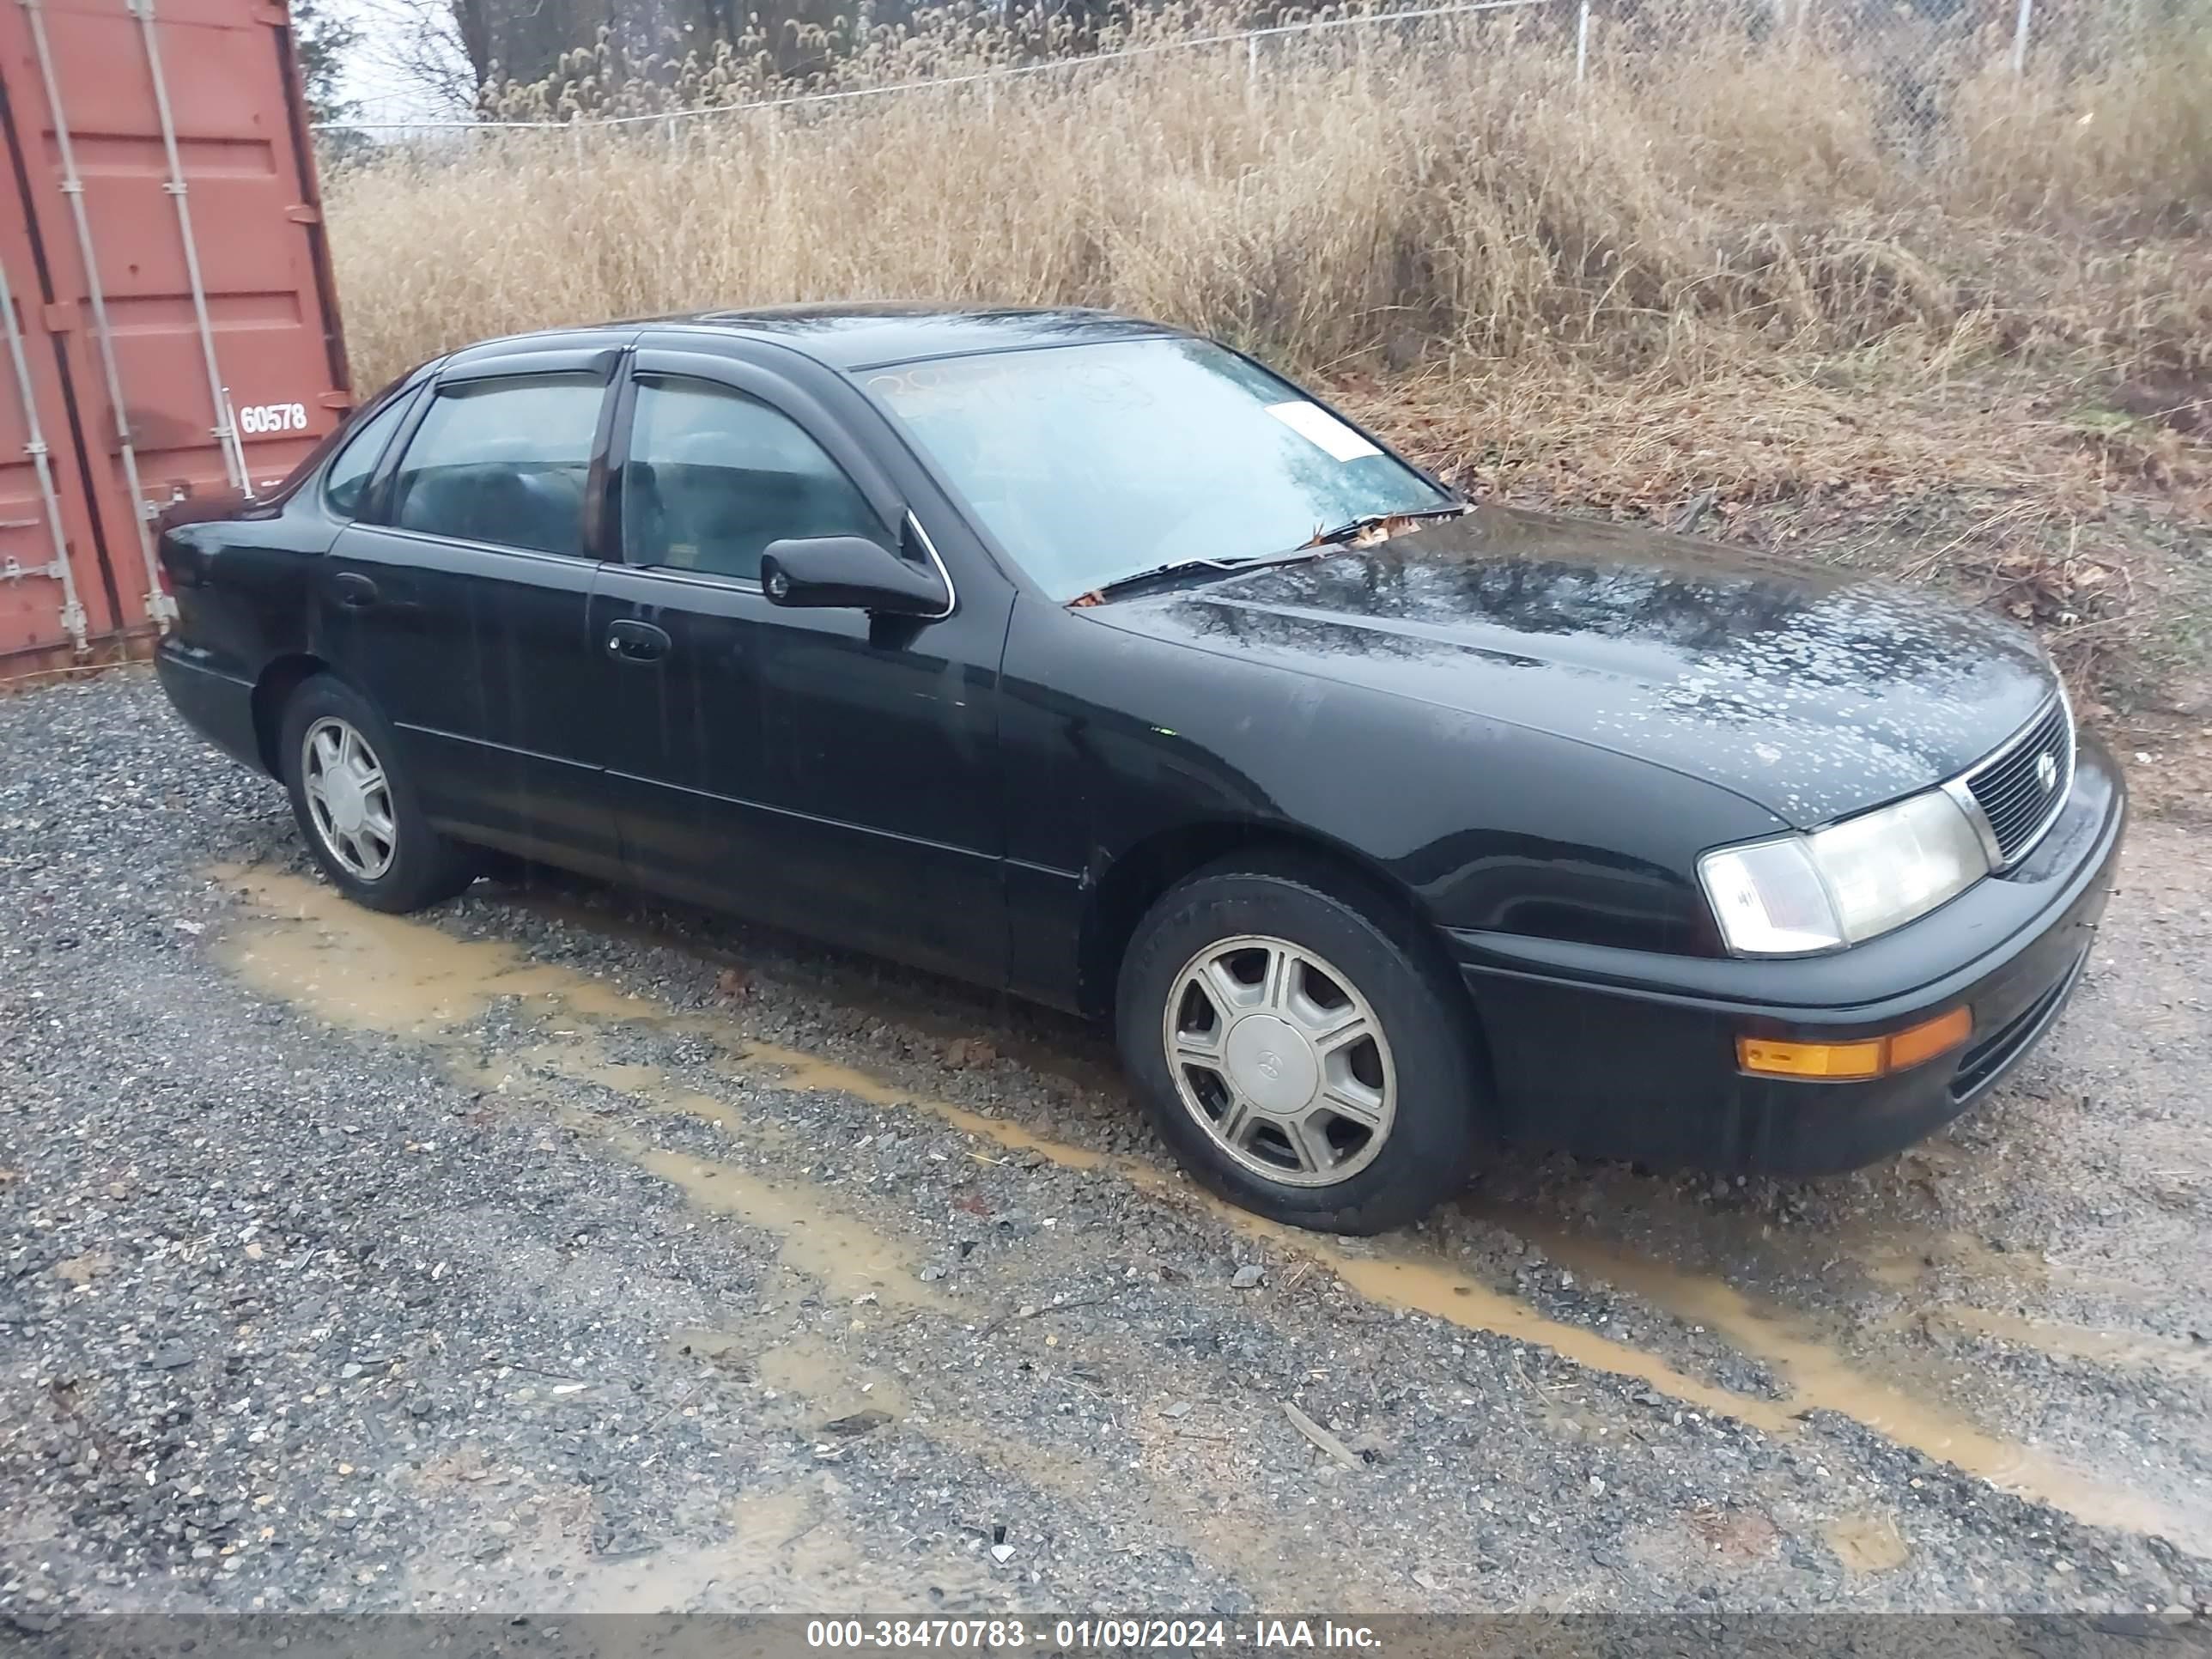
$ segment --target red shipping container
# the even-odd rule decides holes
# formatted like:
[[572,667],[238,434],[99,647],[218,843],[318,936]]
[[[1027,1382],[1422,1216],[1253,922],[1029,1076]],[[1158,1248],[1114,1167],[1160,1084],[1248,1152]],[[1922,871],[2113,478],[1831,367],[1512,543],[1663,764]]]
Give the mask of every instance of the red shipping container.
[[265,486],[283,476],[340,421],[352,402],[292,36],[283,7],[246,0],[21,0],[0,8],[0,127],[10,173],[0,184],[0,305],[9,322],[0,360],[0,684],[52,667],[144,653],[171,610],[152,557],[155,513],[179,496]]

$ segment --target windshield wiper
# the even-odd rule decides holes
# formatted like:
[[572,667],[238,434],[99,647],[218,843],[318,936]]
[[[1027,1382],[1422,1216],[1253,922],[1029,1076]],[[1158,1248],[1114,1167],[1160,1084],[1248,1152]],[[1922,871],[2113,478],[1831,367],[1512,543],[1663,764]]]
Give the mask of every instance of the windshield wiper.
[[1326,550],[1351,540],[1370,528],[1390,523],[1455,517],[1471,510],[1469,503],[1457,502],[1444,507],[1402,512],[1369,514],[1317,534],[1308,543],[1288,552],[1237,560],[1194,559],[1176,561],[1115,579],[1070,602],[1076,608],[1083,608],[1131,588],[1173,577],[1206,571],[1224,574],[1244,572],[1264,567],[1304,562],[1319,556]]
[[1368,530],[1395,522],[1457,517],[1471,510],[1469,503],[1457,502],[1444,507],[1410,511],[1369,514],[1317,533],[1310,546],[1335,545],[1349,542]]
[[1072,602],[1077,609],[1095,604],[1118,592],[1160,580],[1205,571],[1225,574],[1245,572],[1262,567],[1302,562],[1317,556],[1319,550],[1317,546],[1296,550],[1289,553],[1236,560],[1191,559],[1173,562],[1109,580]]

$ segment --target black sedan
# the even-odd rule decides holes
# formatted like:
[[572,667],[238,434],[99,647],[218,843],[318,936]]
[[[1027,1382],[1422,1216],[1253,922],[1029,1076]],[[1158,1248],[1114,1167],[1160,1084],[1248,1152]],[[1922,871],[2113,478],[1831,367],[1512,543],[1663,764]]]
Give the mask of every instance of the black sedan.
[[223,749],[284,781],[313,856],[362,904],[404,911],[451,897],[500,852],[639,884],[1111,1021],[1138,1094],[1194,1176],[1241,1204],[1297,1224],[1361,1232],[1405,1222],[1462,1185],[1487,1140],[1526,1138],[1598,1154],[1785,1173],[1848,1169],[1925,1135],[1985,1091],[2052,1023],[2081,969],[2122,839],[2124,786],[2031,637],[2002,620],[1917,592],[1662,535],[1465,503],[1358,427],[1245,356],[1171,329],[1099,313],[846,307],[728,313],[537,334],[457,350],[391,386],[270,497],[184,508],[161,540],[182,615],[158,662],[173,705]]

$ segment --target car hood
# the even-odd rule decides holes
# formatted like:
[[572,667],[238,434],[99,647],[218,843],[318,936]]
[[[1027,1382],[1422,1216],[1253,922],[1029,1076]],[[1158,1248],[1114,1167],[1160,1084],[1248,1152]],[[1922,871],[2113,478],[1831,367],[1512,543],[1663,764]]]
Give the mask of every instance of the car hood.
[[1915,589],[1656,532],[1498,507],[1481,507],[1373,547],[1098,606],[1087,614],[1110,625],[1231,655],[1242,655],[1607,748],[1716,782],[1756,801],[1796,828],[1812,827],[1956,775],[2027,724],[2057,689],[2054,672],[2030,634],[1996,616]]

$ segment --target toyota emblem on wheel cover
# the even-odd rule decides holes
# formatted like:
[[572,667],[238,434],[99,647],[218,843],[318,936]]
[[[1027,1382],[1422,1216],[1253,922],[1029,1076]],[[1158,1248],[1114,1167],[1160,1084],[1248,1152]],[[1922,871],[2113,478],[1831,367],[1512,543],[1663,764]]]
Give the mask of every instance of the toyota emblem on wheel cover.
[[2055,757],[2047,752],[2038,757],[2035,765],[2035,774],[2042,792],[2047,794],[2055,788],[2058,774],[2058,767]]

